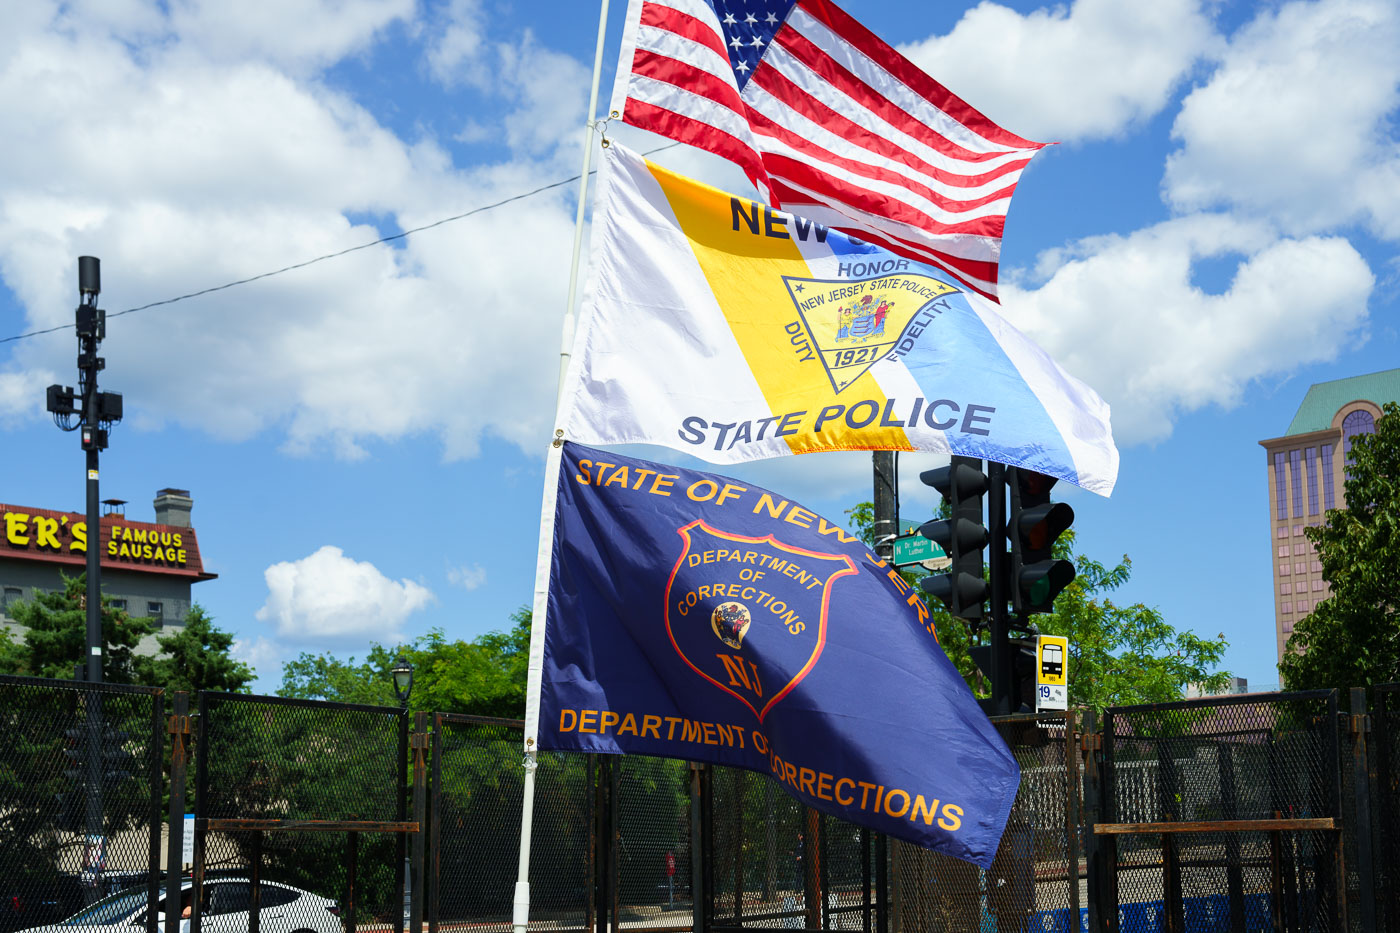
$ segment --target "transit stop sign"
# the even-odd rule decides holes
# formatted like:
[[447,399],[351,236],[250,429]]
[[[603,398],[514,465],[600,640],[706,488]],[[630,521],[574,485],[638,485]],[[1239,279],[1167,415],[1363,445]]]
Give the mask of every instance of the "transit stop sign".
[[1067,636],[1037,635],[1036,666],[1036,711],[1067,709],[1067,684],[1068,640]]

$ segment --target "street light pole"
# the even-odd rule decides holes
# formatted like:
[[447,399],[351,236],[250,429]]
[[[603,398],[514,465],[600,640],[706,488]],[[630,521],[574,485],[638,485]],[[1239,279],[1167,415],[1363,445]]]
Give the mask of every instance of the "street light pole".
[[[107,445],[110,426],[122,418],[122,395],[98,391],[98,374],[105,366],[105,360],[97,354],[105,334],[105,312],[96,306],[101,291],[99,258],[84,255],[78,259],[80,302],[75,312],[75,328],[79,343],[79,391],[55,384],[47,388],[47,406],[61,430],[80,430],[81,446],[86,456],[86,543],[85,609],[86,613],[85,664],[79,666],[89,684],[102,683],[101,579],[100,572],[99,454]],[[103,727],[100,695],[94,690],[86,696],[87,726],[85,782],[86,871],[90,880],[88,898],[95,901],[100,895],[98,881],[103,865],[105,843],[102,830]]]

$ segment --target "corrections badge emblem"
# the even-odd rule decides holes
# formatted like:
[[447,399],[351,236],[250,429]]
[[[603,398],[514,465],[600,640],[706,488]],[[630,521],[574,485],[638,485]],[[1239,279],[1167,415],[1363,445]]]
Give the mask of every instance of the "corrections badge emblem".
[[817,663],[825,644],[832,586],[839,578],[859,572],[847,555],[819,552],[782,544],[771,535],[760,538],[731,534],[696,520],[677,530],[685,544],[667,584],[665,625],[672,645],[688,667],[711,685],[742,701],[761,723],[769,710],[789,694]]
[[902,272],[863,280],[819,279],[782,276],[808,336],[837,394],[850,385],[896,345],[915,316],[929,304],[959,289],[930,275]]

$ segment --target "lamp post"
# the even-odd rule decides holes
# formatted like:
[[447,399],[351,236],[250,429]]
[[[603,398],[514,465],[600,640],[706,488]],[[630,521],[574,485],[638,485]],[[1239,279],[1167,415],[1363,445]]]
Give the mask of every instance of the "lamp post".
[[406,710],[412,690],[414,674],[414,669],[410,662],[400,654],[390,672],[392,676],[395,693],[402,708]]

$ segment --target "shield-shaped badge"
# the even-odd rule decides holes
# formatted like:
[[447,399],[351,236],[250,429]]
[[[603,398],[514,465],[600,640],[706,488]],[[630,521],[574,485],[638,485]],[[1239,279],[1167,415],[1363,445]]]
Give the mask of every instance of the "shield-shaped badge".
[[896,274],[863,280],[819,279],[784,276],[784,281],[810,339],[836,393],[851,385],[878,360],[893,349],[918,313],[931,303],[960,290],[928,274],[900,272]]
[[745,703],[761,723],[769,710],[790,693],[818,662],[825,644],[832,587],[839,578],[859,572],[847,555],[819,552],[784,544],[771,535],[759,538],[728,533],[697,520],[677,530],[686,544],[667,585],[665,622],[671,643],[686,664],[705,681]]

